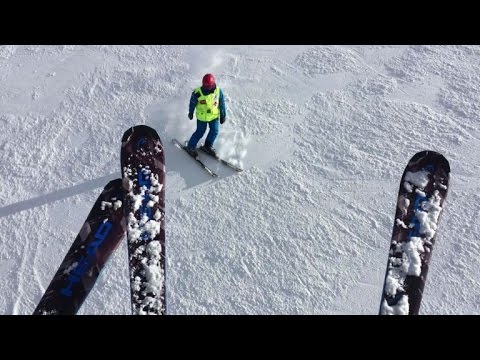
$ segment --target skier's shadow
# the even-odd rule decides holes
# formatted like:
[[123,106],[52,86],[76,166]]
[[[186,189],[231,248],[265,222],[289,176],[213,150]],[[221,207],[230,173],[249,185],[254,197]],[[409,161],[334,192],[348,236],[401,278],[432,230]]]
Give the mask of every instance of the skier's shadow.
[[117,173],[109,174],[99,178],[87,181],[77,185],[71,186],[71,187],[55,191],[48,194],[27,200],[22,201],[0,208],[0,217],[4,217],[26,210],[30,209],[63,199],[97,189],[98,188],[102,189],[111,180],[122,177],[119,172]]

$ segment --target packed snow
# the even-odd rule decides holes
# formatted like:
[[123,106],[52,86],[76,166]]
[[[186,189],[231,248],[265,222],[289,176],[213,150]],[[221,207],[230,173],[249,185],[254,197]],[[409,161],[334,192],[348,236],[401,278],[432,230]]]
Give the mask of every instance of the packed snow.
[[[0,272],[0,314],[32,314],[106,182],[121,177],[120,150],[122,134],[132,125],[145,124],[154,128],[164,142],[166,167],[165,200],[167,313],[172,314],[378,314],[385,275],[400,179],[408,160],[421,149],[442,152],[451,165],[449,192],[440,217],[420,314],[480,314],[480,215],[480,131],[477,124],[480,111],[480,46],[272,46],[73,46],[0,46],[0,181]],[[207,71],[214,74],[226,97],[227,119],[215,144],[219,154],[245,169],[240,174],[212,159],[204,159],[220,177],[214,179],[172,143],[171,139],[187,140],[196,127],[187,117],[189,97]],[[131,314],[126,238],[110,259],[78,314]]]

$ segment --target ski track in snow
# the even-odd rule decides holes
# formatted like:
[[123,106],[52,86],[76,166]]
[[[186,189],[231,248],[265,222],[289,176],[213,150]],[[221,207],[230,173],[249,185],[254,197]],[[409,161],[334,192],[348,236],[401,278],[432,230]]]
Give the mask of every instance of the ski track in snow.
[[[0,127],[0,228],[0,269],[5,275],[1,284],[0,314],[31,314],[77,234],[106,181],[120,176],[120,138],[128,127],[142,123],[156,128],[165,146],[167,175],[166,184],[167,306],[168,314],[376,314],[379,306],[394,218],[398,183],[407,160],[418,151],[428,149],[444,153],[452,168],[450,188],[440,220],[420,314],[479,314],[480,247],[478,243],[480,206],[480,134],[477,127],[480,110],[480,46],[17,46],[0,46]],[[196,127],[187,117],[189,96],[205,72],[214,73],[227,98],[228,115],[216,145],[219,153],[242,164],[244,172],[239,175],[210,159],[205,160],[220,176],[215,180],[170,143],[171,137],[186,141]],[[104,269],[78,314],[130,314],[127,250],[123,241]]]

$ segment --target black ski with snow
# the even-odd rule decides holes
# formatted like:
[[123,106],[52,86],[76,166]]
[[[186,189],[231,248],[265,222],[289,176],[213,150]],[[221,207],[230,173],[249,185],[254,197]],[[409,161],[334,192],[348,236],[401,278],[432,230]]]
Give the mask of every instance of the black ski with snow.
[[447,193],[449,184],[450,165],[444,156],[434,151],[423,151],[414,155],[407,165],[402,176],[399,191],[390,249],[385,279],[380,308],[379,315],[418,315],[433,248],[439,220]]
[[126,228],[122,206],[123,198],[122,179],[116,179],[107,184],[93,206],[85,222],[36,308],[33,315],[75,315],[94,285],[102,269],[110,256],[124,237]]
[[200,147],[200,150],[204,153],[220,162],[221,163],[229,167],[238,172],[242,172],[243,170],[243,169],[237,166],[232,163],[217,156],[213,156],[213,155],[205,151],[203,147]]
[[121,166],[125,196],[124,212],[127,222],[127,233],[131,291],[132,313],[138,315],[161,315],[166,314],[165,259],[165,230],[164,226],[165,196],[165,173],[164,150],[163,145],[156,131],[146,125],[138,125],[127,130],[122,137],[121,156]]
[[173,144],[179,148],[183,150],[192,158],[209,174],[213,177],[217,177],[218,175],[206,165],[197,157],[193,157],[190,153],[188,153],[186,145],[181,143],[181,142],[176,139],[172,139]]

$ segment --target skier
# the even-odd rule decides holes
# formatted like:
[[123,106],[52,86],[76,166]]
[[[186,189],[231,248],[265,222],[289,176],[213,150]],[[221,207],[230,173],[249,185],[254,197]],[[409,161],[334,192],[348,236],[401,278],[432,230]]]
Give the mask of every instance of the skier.
[[204,134],[208,123],[209,131],[202,149],[203,151],[212,156],[217,157],[213,144],[219,132],[219,124],[223,124],[226,120],[226,109],[223,92],[216,84],[214,76],[209,73],[202,78],[202,86],[193,90],[190,100],[188,118],[192,121],[194,110],[196,111],[197,123],[196,131],[192,135],[187,145],[187,150],[192,157],[197,157],[198,153],[196,149],[197,144]]

